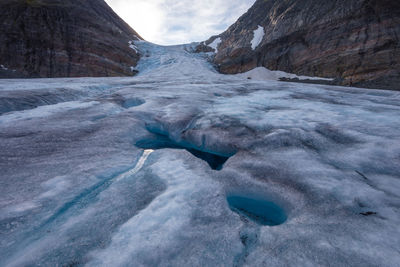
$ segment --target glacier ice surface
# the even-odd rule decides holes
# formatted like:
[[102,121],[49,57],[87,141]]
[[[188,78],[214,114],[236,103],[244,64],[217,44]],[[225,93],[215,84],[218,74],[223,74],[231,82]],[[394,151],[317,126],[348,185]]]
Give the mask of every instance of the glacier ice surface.
[[[139,41],[134,44],[143,56],[137,67],[139,73],[136,77],[15,80],[0,80],[0,266],[312,266],[396,266],[400,261],[400,141],[400,94],[396,92],[269,81],[257,81],[217,73],[202,54],[191,54],[188,45],[165,47]],[[219,171],[212,169],[207,157],[223,157],[227,159]],[[272,213],[276,226],[261,223],[257,217],[268,219]],[[242,197],[231,207],[227,198],[233,196]]]

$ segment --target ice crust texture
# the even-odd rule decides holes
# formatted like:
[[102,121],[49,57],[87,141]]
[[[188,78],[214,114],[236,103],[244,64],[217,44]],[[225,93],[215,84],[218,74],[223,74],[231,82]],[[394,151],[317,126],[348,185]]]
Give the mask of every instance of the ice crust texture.
[[[257,81],[217,74],[202,54],[191,54],[192,45],[164,47],[144,42],[134,42],[143,57],[138,66],[139,75],[131,78],[100,78],[17,80],[0,80],[1,116],[0,121],[0,266],[286,266],[396,266],[400,261],[400,197],[400,96],[398,92],[372,90],[270,81]],[[239,202],[239,210],[244,208],[244,214],[228,205],[229,196],[269,201],[282,212],[281,221],[272,227],[250,218],[258,215],[259,209],[249,210]],[[189,149],[227,158],[220,170],[214,170],[205,158],[195,156]],[[139,147],[145,141],[154,147]]]

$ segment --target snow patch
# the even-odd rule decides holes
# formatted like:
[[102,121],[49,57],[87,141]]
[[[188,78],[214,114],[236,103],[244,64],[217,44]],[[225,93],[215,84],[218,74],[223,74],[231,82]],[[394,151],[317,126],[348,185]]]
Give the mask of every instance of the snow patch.
[[215,53],[218,53],[218,47],[219,45],[222,41],[220,37],[216,38],[213,42],[208,45],[210,47],[215,50]]
[[128,43],[130,48],[133,49],[138,55],[138,48],[134,43],[133,41],[129,41]]
[[31,201],[27,201],[18,204],[12,205],[7,206],[1,209],[0,210],[0,220],[3,220],[11,216],[20,216],[21,214],[26,212],[37,208],[41,206]]
[[39,199],[43,199],[55,197],[59,195],[70,186],[70,183],[66,177],[67,176],[57,176],[43,183],[42,186],[47,190],[39,196]]
[[251,42],[251,46],[254,51],[259,45],[263,39],[263,38],[265,34],[264,29],[262,26],[258,26],[258,27],[253,33],[254,36]]
[[270,80],[279,81],[281,77],[282,78],[288,78],[292,79],[296,78],[300,80],[320,80],[331,81],[334,79],[330,78],[311,77],[307,76],[299,76],[295,74],[288,73],[281,71],[272,71],[264,67],[257,67],[247,72],[238,74],[235,74],[235,76],[242,78],[257,80]]
[[4,66],[4,65],[0,65],[0,68],[3,70],[7,70],[9,69]]

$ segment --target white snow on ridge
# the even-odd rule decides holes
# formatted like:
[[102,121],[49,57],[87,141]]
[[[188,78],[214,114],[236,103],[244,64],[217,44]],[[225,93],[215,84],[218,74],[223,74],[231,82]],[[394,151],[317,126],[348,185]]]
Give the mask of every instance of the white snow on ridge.
[[219,37],[217,38],[213,41],[213,42],[208,45],[210,47],[214,49],[216,54],[217,52],[218,54],[218,47],[219,45],[222,41],[220,37]]
[[4,65],[0,65],[0,68],[4,70],[8,70],[9,69],[4,66]]
[[254,36],[251,42],[251,46],[254,51],[262,41],[265,34],[264,29],[262,26],[257,26],[259,27],[255,30],[254,31]]
[[258,67],[244,73],[236,74],[234,76],[247,79],[249,78],[255,80],[262,80],[260,81],[266,80],[270,80],[279,81],[281,77],[282,78],[288,78],[293,79],[297,78],[300,80],[318,80],[331,81],[334,79],[328,78],[313,77],[307,76],[299,76],[295,74],[288,73],[281,71],[272,71],[264,67]]
[[137,53],[138,53],[138,49],[136,45],[135,45],[133,41],[129,41],[128,43],[130,48],[132,49]]

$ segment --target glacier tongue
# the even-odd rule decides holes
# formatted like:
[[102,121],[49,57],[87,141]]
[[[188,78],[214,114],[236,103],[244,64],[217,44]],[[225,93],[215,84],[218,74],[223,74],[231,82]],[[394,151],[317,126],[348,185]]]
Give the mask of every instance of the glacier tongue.
[[[0,117],[0,266],[231,266],[235,265],[260,266],[396,266],[400,260],[400,213],[400,94],[395,92],[270,81],[257,81],[218,74],[206,60],[206,55],[191,53],[191,45],[166,47],[144,42],[135,42],[135,46],[143,56],[137,67],[139,74],[131,78],[101,78],[10,80],[0,80],[0,103],[7,103]],[[222,168],[217,171],[205,160],[189,150],[226,158]],[[272,217],[280,223],[257,223]],[[152,147],[142,146],[143,140],[154,142]],[[279,211],[278,215],[262,214],[267,210]],[[260,199],[272,204],[262,207]]]

